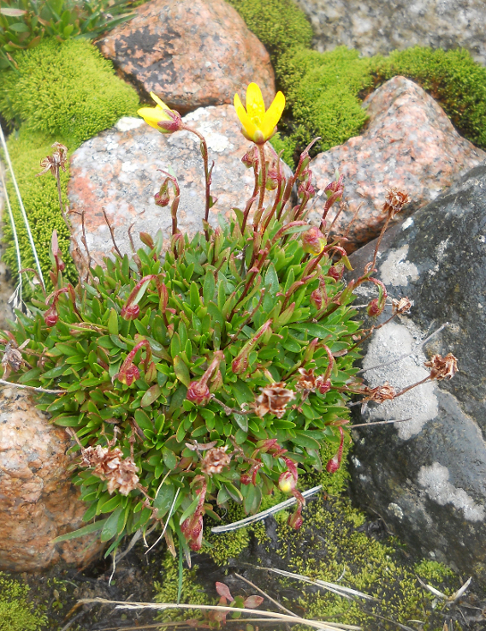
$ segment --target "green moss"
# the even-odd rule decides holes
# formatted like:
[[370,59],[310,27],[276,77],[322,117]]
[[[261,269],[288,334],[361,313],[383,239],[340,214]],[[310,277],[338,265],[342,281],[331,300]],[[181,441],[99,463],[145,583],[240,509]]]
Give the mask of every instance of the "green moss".
[[18,581],[9,579],[4,574],[0,573],[0,631],[36,631],[46,625],[47,619],[42,615],[36,613],[27,598],[29,590],[28,586]]
[[310,47],[312,36],[312,29],[304,12],[291,0],[227,0],[240,14],[249,28],[267,48],[273,60],[277,58],[285,51],[296,46]]
[[[72,280],[76,280],[76,270],[69,253],[69,235],[60,212],[55,178],[50,174],[34,177],[40,170],[39,161],[52,152],[51,146],[54,140],[44,133],[27,131],[23,126],[19,133],[12,134],[8,142],[8,147],[16,177],[23,199],[45,280],[48,280],[47,272],[50,268],[49,249],[53,229],[58,231],[59,243],[66,266],[65,274]],[[34,258],[13,186],[10,184],[8,188],[19,241],[22,267],[35,268]],[[5,222],[4,237],[9,245],[4,256],[5,263],[13,270],[17,270],[17,256],[10,222]],[[67,186],[69,174],[61,172],[61,183],[64,201],[67,199]]]
[[437,100],[461,134],[479,147],[486,148],[486,69],[474,61],[468,51],[460,49],[446,51],[417,46],[403,51],[395,51],[387,58],[375,57],[375,82],[381,83],[397,75],[403,75],[417,82]]
[[15,58],[20,74],[10,71],[3,73],[3,89],[0,96],[0,111],[7,120],[16,119],[22,121],[28,131],[44,132],[67,145],[71,149],[105,129],[110,128],[122,115],[135,115],[138,104],[136,91],[114,75],[111,62],[103,58],[97,49],[90,43],[80,40],[72,40],[61,43],[54,39],[47,39],[34,49],[20,52]]
[[[135,114],[138,103],[136,92],[115,76],[111,63],[103,58],[94,46],[84,41],[75,40],[61,43],[49,38],[33,50],[23,51],[16,56],[20,75],[11,71],[3,72],[4,88],[0,94],[0,111],[8,121],[20,123],[21,127],[9,137],[8,147],[45,278],[50,267],[49,246],[53,229],[57,229],[69,279],[75,281],[76,271],[69,253],[69,236],[60,213],[55,179],[50,173],[36,179],[40,160],[52,153],[51,145],[56,141],[65,144],[71,153],[84,141],[112,125],[122,116]],[[9,191],[18,233],[23,267],[34,267],[34,260],[14,190],[10,184]],[[9,245],[4,260],[12,270],[17,270],[17,256],[14,248],[11,225],[5,226],[5,239]],[[69,174],[61,172],[63,195],[66,202]]]
[[[179,576],[178,561],[172,557],[170,553],[166,551],[162,564],[161,570],[162,578],[162,582],[154,582],[154,587],[156,594],[153,600],[158,603],[177,603],[179,580]],[[183,572],[183,578],[181,598],[180,602],[184,604],[215,604],[214,599],[210,599],[204,590],[197,581],[197,564],[191,569],[184,567]],[[188,618],[187,611],[168,610],[161,613],[158,619],[163,621],[184,620]],[[191,618],[201,619],[201,610],[195,610],[190,612]]]
[[[218,566],[222,566],[226,565],[230,559],[238,557],[245,548],[249,545],[250,539],[250,530],[248,527],[225,533],[217,534],[211,533],[210,527],[214,524],[209,525],[205,530],[204,537],[209,545],[204,550]],[[224,519],[224,523],[232,523],[246,517],[245,513],[242,506],[232,502],[229,504],[227,512]],[[262,503],[261,510],[265,510],[264,503],[267,498],[263,498]]]

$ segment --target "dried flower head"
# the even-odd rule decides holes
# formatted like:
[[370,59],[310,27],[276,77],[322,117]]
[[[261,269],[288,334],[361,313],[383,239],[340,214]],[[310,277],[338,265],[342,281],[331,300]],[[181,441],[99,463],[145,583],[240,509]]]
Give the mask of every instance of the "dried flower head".
[[366,397],[366,401],[373,401],[377,403],[382,403],[386,400],[391,400],[395,398],[397,394],[395,388],[386,382],[382,385],[371,389],[367,387],[363,390]]
[[458,369],[457,366],[457,358],[452,353],[448,353],[445,357],[437,354],[432,357],[431,360],[424,363],[425,366],[431,369],[430,374],[430,378],[436,380],[451,379],[456,373]]
[[392,310],[393,314],[399,314],[408,313],[413,305],[413,301],[410,300],[406,297],[402,297],[400,300],[392,299]]
[[126,496],[138,485],[139,479],[136,473],[138,469],[131,457],[124,459],[122,451],[118,448],[112,449],[99,445],[83,449],[81,465],[94,468],[93,474],[108,482],[107,489],[110,494],[117,491]]
[[2,378],[6,380],[12,371],[17,372],[25,362],[20,351],[27,345],[29,340],[28,340],[19,347],[18,348],[15,342],[11,341],[6,344],[4,354],[1,363],[4,369]]
[[57,176],[59,173],[59,168],[66,172],[67,152],[67,147],[56,141],[52,146],[55,150],[52,155],[44,158],[40,161],[41,172],[35,175],[39,176],[51,171],[53,175]]
[[222,472],[223,468],[229,465],[231,460],[231,455],[226,453],[228,447],[227,445],[223,447],[212,448],[208,450],[202,459],[201,466],[202,472],[211,476]]
[[262,394],[257,397],[253,405],[256,414],[261,418],[267,413],[269,412],[280,418],[284,416],[287,404],[295,398],[295,392],[285,388],[285,382],[279,382],[267,387],[261,388]]
[[386,192],[385,201],[383,208],[383,212],[388,214],[393,217],[401,211],[404,205],[410,202],[410,198],[407,193],[402,192],[395,188],[391,188]]

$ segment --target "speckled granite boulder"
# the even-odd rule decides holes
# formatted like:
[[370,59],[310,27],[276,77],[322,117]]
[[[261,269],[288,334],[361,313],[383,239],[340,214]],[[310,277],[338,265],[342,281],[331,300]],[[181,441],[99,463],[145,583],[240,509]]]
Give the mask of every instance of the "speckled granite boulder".
[[[406,422],[354,430],[356,441],[352,463],[354,493],[358,502],[376,511],[394,531],[422,555],[451,564],[467,576],[474,573],[484,581],[486,576],[486,198],[486,163],[474,169],[458,184],[393,230],[384,241],[378,261],[378,278],[384,282],[393,298],[408,296],[415,303],[410,315],[394,320],[376,332],[367,348],[363,363],[365,369],[411,353],[407,359],[364,373],[371,388],[387,381],[398,389],[423,379],[428,373],[422,363],[433,355],[451,352],[458,358],[459,371],[451,381],[427,382],[398,398],[374,408],[364,420],[412,419]],[[374,243],[370,243],[351,256],[354,269],[359,270],[373,257]],[[416,345],[446,322],[451,323],[422,348]],[[366,303],[371,296],[364,285],[357,300]],[[390,316],[387,309],[382,318]]]
[[61,560],[81,566],[86,565],[101,549],[95,534],[56,544],[52,543],[54,538],[83,526],[82,517],[87,506],[79,498],[79,493],[71,482],[71,475],[67,470],[72,458],[65,454],[70,445],[70,439],[62,428],[53,426],[44,414],[36,409],[31,398],[19,389],[7,387],[0,389],[0,569],[18,572],[42,569]]
[[[348,205],[347,210],[341,214],[334,227],[335,233],[342,234],[359,207],[358,215],[349,232],[349,252],[377,236],[385,219],[382,210],[386,189],[395,187],[408,194],[413,201],[405,207],[405,213],[410,214],[434,199],[458,179],[463,172],[474,167],[486,158],[486,154],[458,134],[441,108],[422,88],[404,77],[394,77],[366,98],[363,104],[367,109],[370,118],[362,135],[352,138],[342,145],[329,150],[316,156],[311,165],[318,187],[323,188],[333,179],[336,168],[345,176],[345,193],[344,198]],[[317,204],[313,219],[317,219]],[[329,213],[330,220],[335,214]]]
[[[80,211],[84,210],[88,245],[92,258],[99,263],[112,250],[112,241],[101,211],[104,207],[114,228],[115,238],[122,252],[131,252],[127,229],[134,222],[132,234],[137,248],[141,246],[138,236],[141,231],[153,234],[160,228],[169,241],[171,233],[171,220],[170,207],[155,206],[154,194],[159,191],[164,175],[157,170],[172,168],[179,181],[181,189],[181,198],[178,214],[178,226],[181,231],[192,235],[201,230],[205,204],[203,167],[197,136],[187,131],[164,135],[146,124],[142,119],[124,118],[113,128],[86,142],[74,152],[71,161],[71,176],[68,192],[74,235],[82,252]],[[194,127],[204,135],[208,144],[210,161],[215,160],[211,191],[219,199],[210,212],[210,223],[217,225],[217,213],[224,213],[225,217],[231,217],[231,207],[244,208],[247,200],[251,197],[254,184],[253,170],[245,167],[240,160],[251,145],[242,135],[233,106],[225,106],[201,108],[185,116],[183,121]],[[268,192],[268,200],[272,199],[273,193]],[[267,151],[273,151],[267,144]]]
[[486,65],[486,40],[484,36],[484,24],[486,20],[486,6],[483,0],[396,0],[392,2],[375,0],[296,0],[298,5],[304,10],[312,24],[314,32],[314,46],[320,51],[331,50],[340,45],[358,49],[363,55],[386,54],[396,49],[401,50],[416,45],[447,49],[456,48],[466,48],[476,61]]
[[113,61],[121,76],[136,86],[147,99],[149,91],[153,91],[172,108],[184,113],[203,106],[231,103],[235,93],[253,81],[257,81],[266,99],[271,100],[275,94],[274,75],[269,56],[263,44],[249,30],[235,9],[222,0],[152,0],[135,9],[138,15],[128,22],[117,27],[98,43],[102,53]]

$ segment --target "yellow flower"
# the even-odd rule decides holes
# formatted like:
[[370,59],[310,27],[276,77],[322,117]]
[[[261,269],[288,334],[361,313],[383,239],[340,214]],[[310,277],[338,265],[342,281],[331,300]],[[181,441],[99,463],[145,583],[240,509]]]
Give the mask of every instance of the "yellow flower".
[[282,92],[278,92],[269,108],[265,112],[265,106],[260,88],[254,83],[250,83],[247,89],[246,96],[246,111],[242,104],[238,94],[235,94],[234,101],[234,106],[238,117],[242,125],[242,133],[248,139],[258,144],[263,144],[276,132],[276,125],[280,119],[285,105],[285,98]]
[[[150,95],[157,104],[156,107],[152,108],[145,107],[138,110],[138,115],[145,119],[145,122],[162,133],[172,133],[180,128],[181,121],[179,113],[174,111],[170,110],[168,106],[151,91]],[[161,122],[164,124],[162,128],[158,123]]]

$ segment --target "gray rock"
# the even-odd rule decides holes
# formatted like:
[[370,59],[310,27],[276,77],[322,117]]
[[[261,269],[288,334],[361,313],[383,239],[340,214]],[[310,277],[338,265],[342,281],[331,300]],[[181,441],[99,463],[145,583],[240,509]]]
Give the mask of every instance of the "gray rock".
[[[73,154],[71,160],[71,175],[68,192],[74,236],[81,252],[84,252],[80,212],[85,211],[86,237],[91,256],[98,264],[111,250],[113,245],[102,212],[104,207],[113,227],[116,241],[122,253],[131,252],[127,229],[134,223],[133,234],[136,247],[142,247],[137,235],[142,231],[154,235],[159,228],[169,240],[171,233],[171,217],[170,206],[161,208],[155,204],[154,195],[158,191],[165,177],[159,170],[172,171],[179,181],[181,197],[178,213],[178,229],[192,236],[202,228],[205,204],[204,171],[197,137],[185,130],[169,135],[161,134],[139,118],[121,118],[116,126],[83,143]],[[184,122],[201,132],[207,140],[210,164],[214,160],[211,194],[219,199],[211,210],[209,218],[211,224],[218,225],[218,214],[228,219],[233,217],[232,207],[244,209],[247,201],[252,195],[254,184],[253,170],[245,167],[240,160],[252,145],[243,137],[233,106],[224,105],[215,107],[200,108],[184,117]],[[265,149],[268,159],[276,160],[276,155],[268,142]],[[267,204],[273,199],[274,192],[267,192]],[[74,251],[73,255],[78,267],[83,266]],[[290,168],[284,165],[286,177],[291,174]]]
[[297,0],[297,4],[304,10],[311,21],[315,34],[314,45],[320,52],[334,49],[337,45],[343,45],[360,50],[365,55],[386,54],[395,49],[401,50],[417,45],[448,49],[461,47],[467,49],[478,63],[486,64],[486,39],[484,35],[484,23],[486,19],[486,4],[481,0],[411,0],[407,2],[400,0],[385,2],[378,0],[365,0],[358,2],[354,0]]
[[[375,333],[366,349],[362,367],[367,369],[411,353],[406,359],[364,373],[369,385],[374,387],[388,381],[398,390],[428,376],[422,362],[434,354],[451,352],[458,358],[459,372],[451,381],[428,382],[391,401],[369,410],[358,422],[411,418],[405,422],[354,430],[356,442],[352,464],[354,495],[361,505],[371,507],[406,541],[420,554],[445,562],[463,572],[486,578],[486,345],[486,162],[471,171],[455,186],[394,229],[383,242],[377,265],[377,278],[385,282],[392,298],[407,296],[415,302],[411,314],[394,320]],[[373,242],[355,252],[352,258],[355,276],[373,256]],[[360,286],[358,301],[366,303],[377,291],[370,285]],[[451,323],[422,347],[420,342],[446,322]]]

